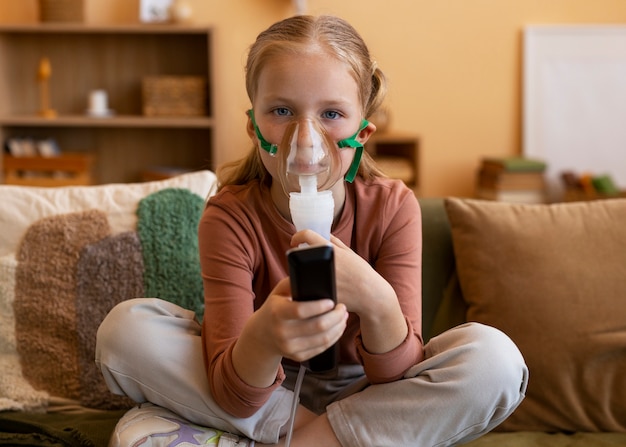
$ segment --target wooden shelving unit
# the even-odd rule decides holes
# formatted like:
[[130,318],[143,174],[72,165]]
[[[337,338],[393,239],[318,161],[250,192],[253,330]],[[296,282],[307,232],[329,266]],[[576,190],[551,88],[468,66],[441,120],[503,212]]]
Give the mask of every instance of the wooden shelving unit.
[[[94,178],[97,183],[126,182],[140,181],[143,170],[158,166],[187,169],[213,168],[213,127],[211,59],[211,29],[207,27],[174,25],[115,25],[47,24],[0,25],[0,142],[4,143],[9,138],[55,139],[64,153],[87,153],[94,158]],[[144,77],[153,75],[198,76],[206,78],[208,87],[207,115],[195,117],[145,117],[142,113],[141,83]],[[39,93],[36,77],[38,64],[42,57],[49,58],[52,69],[50,84],[51,107],[57,111],[57,118],[38,117]],[[96,89],[106,89],[113,116],[104,118],[87,116],[89,92]]]
[[381,169],[388,175],[394,178],[398,178],[402,180],[416,191],[419,189],[419,172],[418,168],[419,160],[419,137],[415,135],[391,132],[387,133],[375,133],[367,142],[365,148],[368,152],[376,161]]

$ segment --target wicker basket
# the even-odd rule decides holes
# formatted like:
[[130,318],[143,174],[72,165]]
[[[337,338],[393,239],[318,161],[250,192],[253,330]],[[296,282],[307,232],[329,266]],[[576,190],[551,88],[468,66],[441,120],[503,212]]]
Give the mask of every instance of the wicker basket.
[[84,0],[39,0],[40,16],[40,20],[43,22],[84,22]]
[[207,114],[207,82],[205,78],[193,76],[155,76],[144,78],[142,83],[143,105],[143,114],[146,116],[202,116]]
[[94,159],[92,155],[80,153],[67,153],[56,156],[50,157],[35,156],[21,157],[14,157],[5,153],[3,160],[4,183],[14,185],[48,187],[86,185],[93,185],[92,170]]

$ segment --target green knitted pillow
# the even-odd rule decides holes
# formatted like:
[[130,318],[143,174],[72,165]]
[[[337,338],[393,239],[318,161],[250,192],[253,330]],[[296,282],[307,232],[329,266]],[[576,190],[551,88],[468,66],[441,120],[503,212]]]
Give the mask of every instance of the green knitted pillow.
[[203,199],[187,190],[171,188],[155,193],[141,200],[137,209],[138,219],[137,229],[141,243],[144,263],[144,292],[146,297],[156,297],[164,299],[196,312],[201,320],[204,307],[202,282],[200,268],[198,248],[197,229],[204,206]]

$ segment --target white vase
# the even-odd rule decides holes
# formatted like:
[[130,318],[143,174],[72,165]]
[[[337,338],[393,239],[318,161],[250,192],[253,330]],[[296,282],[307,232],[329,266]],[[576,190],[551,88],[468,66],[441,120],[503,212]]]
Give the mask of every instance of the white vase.
[[188,1],[186,0],[175,0],[170,7],[170,16],[173,22],[178,23],[187,23],[191,21],[193,15],[193,11]]

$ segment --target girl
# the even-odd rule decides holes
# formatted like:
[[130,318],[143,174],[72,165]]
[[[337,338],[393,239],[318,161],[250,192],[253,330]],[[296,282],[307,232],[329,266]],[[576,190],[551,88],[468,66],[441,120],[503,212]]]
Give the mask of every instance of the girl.
[[[376,128],[366,120],[382,102],[386,83],[359,34],[346,22],[336,17],[295,16],[278,23],[261,33],[249,51],[246,69],[246,86],[252,107],[248,114],[247,131],[255,146],[244,160],[220,170],[220,192],[209,200],[198,230],[205,295],[205,315],[201,332],[191,313],[161,300],[131,300],[118,305],[101,325],[98,337],[98,362],[111,389],[141,402],[149,401],[197,424],[216,428],[241,436],[239,445],[247,445],[245,438],[264,444],[284,445],[298,364],[338,343],[341,361],[336,371],[305,375],[292,441],[293,446],[442,446],[466,442],[483,434],[505,419],[523,399],[527,372],[519,351],[502,332],[475,323],[452,329],[423,346],[421,332],[421,224],[419,207],[414,195],[402,182],[384,178],[361,148]],[[288,192],[279,178],[284,174],[279,162],[285,133],[292,123],[317,122],[339,153],[338,164],[342,178],[329,186],[335,206],[331,242],[335,252],[337,305],[328,299],[306,302],[292,301],[285,252],[302,244],[317,245],[327,241],[311,230],[296,231],[291,219]],[[146,418],[157,409],[145,406]]]

